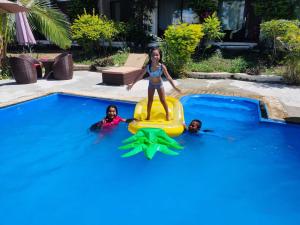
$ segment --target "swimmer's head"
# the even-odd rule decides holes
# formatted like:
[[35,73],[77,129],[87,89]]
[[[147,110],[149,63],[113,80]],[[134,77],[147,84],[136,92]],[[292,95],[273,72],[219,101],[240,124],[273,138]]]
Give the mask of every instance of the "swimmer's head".
[[196,133],[201,129],[202,123],[200,120],[196,119],[192,120],[188,127],[188,131],[192,133]]
[[118,110],[116,106],[114,105],[109,105],[106,110],[106,118],[111,119],[112,119],[118,115]]

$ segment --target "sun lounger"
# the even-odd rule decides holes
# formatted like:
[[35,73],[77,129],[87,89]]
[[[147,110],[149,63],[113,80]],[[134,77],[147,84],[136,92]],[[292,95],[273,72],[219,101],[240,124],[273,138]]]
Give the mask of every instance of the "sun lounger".
[[105,70],[102,71],[102,75],[103,83],[110,85],[124,85],[132,83],[136,77],[141,75],[142,69],[145,63],[148,59],[148,55],[146,54],[129,54],[129,55],[126,62],[125,62],[124,66],[113,68]]

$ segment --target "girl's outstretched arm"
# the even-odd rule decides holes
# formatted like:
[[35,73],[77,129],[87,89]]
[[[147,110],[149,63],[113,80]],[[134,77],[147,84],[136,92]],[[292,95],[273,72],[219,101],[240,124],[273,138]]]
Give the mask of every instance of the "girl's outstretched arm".
[[127,118],[125,122],[127,123],[131,123],[133,121],[137,121],[137,119],[133,118],[129,118],[128,120]]
[[167,69],[165,65],[162,65],[164,75],[165,75],[167,79],[175,90],[180,93],[181,93],[181,90],[175,86],[174,82]]
[[134,81],[133,82],[133,83],[127,85],[127,90],[130,90],[136,82],[138,82],[146,73],[146,67],[144,68],[143,69],[140,75],[136,77]]
[[90,126],[90,131],[98,131],[102,128],[103,122],[104,121],[101,121],[97,122]]

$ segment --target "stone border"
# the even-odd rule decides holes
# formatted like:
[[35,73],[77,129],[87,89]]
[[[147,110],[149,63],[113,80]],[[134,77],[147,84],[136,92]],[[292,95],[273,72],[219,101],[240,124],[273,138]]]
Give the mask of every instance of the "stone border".
[[96,66],[95,69],[96,72],[98,72],[102,73],[103,70],[106,70],[114,68],[118,68],[120,66],[106,66],[104,67]]
[[284,83],[283,78],[282,76],[274,75],[249,75],[245,73],[236,73],[218,72],[214,73],[196,72],[188,72],[187,75],[187,77],[191,78],[202,79],[232,79],[246,81],[260,82],[271,83]]
[[112,68],[116,68],[119,66],[107,66],[105,67],[95,66],[83,64],[74,64],[73,71],[85,71],[102,72],[104,70],[110,69]]
[[3,103],[0,103],[0,108],[3,107],[7,107],[11,106],[24,102],[28,101],[45,96],[57,93],[74,95],[86,97],[96,98],[100,99],[118,101],[123,101],[131,103],[136,103],[140,100],[139,99],[125,98],[120,97],[120,96],[117,98],[109,97],[101,95],[96,95],[92,93],[87,92],[65,91],[44,91],[46,92],[41,92],[37,94],[21,97],[17,99]]
[[[279,83],[284,84],[284,81],[282,76],[274,75],[251,75],[244,73],[238,73],[218,72],[213,73],[201,72],[188,72],[187,75],[188,78],[203,79],[232,79],[246,81],[258,82],[269,83]],[[74,71],[92,71],[101,72],[104,70],[108,69],[115,68],[115,66],[99,67],[100,66],[92,67],[91,65],[75,64],[74,65]]]
[[[41,93],[28,96],[20,97],[18,99],[10,101],[4,103],[0,103],[0,108],[5,107],[13,106],[14,105],[24,102],[37,98],[49,95],[49,94],[53,94],[50,92],[43,92],[45,93]],[[54,91],[53,93],[55,93]]]
[[73,71],[90,71],[91,70],[91,66],[90,65],[82,64],[74,64],[73,69]]

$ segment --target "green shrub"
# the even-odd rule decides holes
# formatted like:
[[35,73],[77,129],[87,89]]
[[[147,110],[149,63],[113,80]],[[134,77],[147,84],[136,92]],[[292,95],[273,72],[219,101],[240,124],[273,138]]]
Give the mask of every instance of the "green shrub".
[[289,31],[292,30],[296,30],[300,25],[300,21],[298,20],[285,20],[282,19],[278,20],[273,20],[265,22],[260,25],[261,27],[261,33],[263,37],[264,38],[268,38],[273,40],[277,38],[276,37],[284,35]]
[[164,59],[167,65],[169,70],[176,76],[181,76],[184,72],[185,67],[191,58],[191,56],[194,52],[204,34],[202,31],[202,25],[198,24],[189,24],[191,25],[185,24],[173,25],[168,27],[164,34],[164,41],[162,46],[164,53]]
[[291,21],[285,20],[274,20],[261,24],[261,28],[263,37],[267,39],[272,41],[273,47],[273,58],[275,58],[279,50],[285,54],[284,63],[286,68],[286,72],[284,76],[289,83],[293,83],[300,84],[300,30],[299,25],[300,27],[300,21],[296,20]]
[[127,51],[120,51],[116,54],[112,55],[112,57],[114,65],[119,66],[124,65],[124,64],[128,57],[129,53],[128,49]]
[[84,14],[80,16],[76,19],[71,27],[72,31],[72,38],[75,40],[89,52],[99,48],[99,39],[110,42],[117,33],[117,31],[114,25],[113,21],[109,20],[104,17],[101,18],[93,13],[92,15],[85,12]]
[[289,83],[291,83],[300,84],[300,28],[296,29],[298,30],[291,30],[281,37],[278,38],[280,42],[284,48],[286,50],[287,54],[284,61],[285,62],[286,72],[284,76]]
[[246,60],[241,57],[239,57],[234,59],[233,59],[231,63],[231,67],[229,72],[234,73],[238,73],[245,72],[247,69],[249,65],[248,64]]
[[224,37],[225,33],[221,32],[221,23],[215,11],[212,15],[204,19],[203,27],[204,37],[205,42],[202,44],[204,47],[202,55],[203,57],[206,51],[206,50],[212,47],[211,42],[212,41],[219,40],[219,41]]
[[292,21],[286,20],[270,20],[272,21],[265,22],[260,25],[261,27],[261,34],[262,38],[270,42],[272,46],[272,62],[276,59],[278,51],[282,51],[282,46],[279,41],[278,38],[285,35],[289,32],[294,32],[299,29],[300,22],[297,20]]
[[116,37],[115,35],[114,39],[116,41],[126,41],[127,38],[128,28],[127,24],[124,22],[117,22],[115,23],[115,27],[117,31]]
[[216,40],[220,40],[224,37],[225,33],[221,32],[221,23],[215,11],[212,15],[204,19],[203,27],[203,31],[205,35],[205,39],[209,41]]

